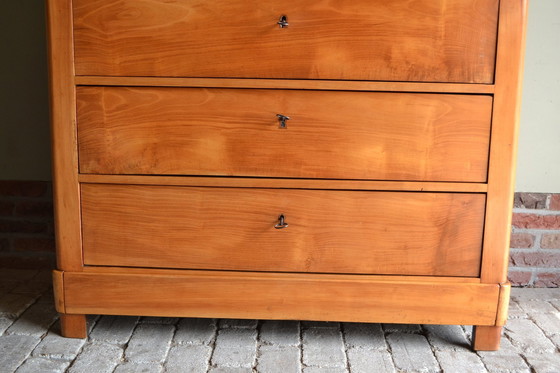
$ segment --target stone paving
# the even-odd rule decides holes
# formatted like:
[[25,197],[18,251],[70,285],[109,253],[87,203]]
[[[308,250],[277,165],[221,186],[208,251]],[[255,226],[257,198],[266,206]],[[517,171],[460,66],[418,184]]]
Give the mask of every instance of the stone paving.
[[500,351],[474,353],[470,349],[471,326],[453,326],[340,323],[280,321],[137,317],[93,316],[88,318],[90,334],[87,340],[60,338],[58,317],[53,307],[50,272],[0,269],[0,373],[37,373],[61,372],[78,373],[131,373],[140,372],[197,373],[201,372],[222,373],[288,373],[293,372],[312,373],[455,372],[459,373],[478,372],[500,373],[504,372],[560,373],[560,289],[513,289],[509,320],[505,330]]

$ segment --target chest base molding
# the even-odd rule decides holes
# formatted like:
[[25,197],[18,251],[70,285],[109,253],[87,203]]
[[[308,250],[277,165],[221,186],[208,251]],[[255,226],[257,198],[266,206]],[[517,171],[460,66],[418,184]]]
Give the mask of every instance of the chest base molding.
[[393,276],[298,274],[284,274],[272,273],[180,270],[152,270],[108,269],[96,268],[86,272],[70,272],[54,271],[58,289],[63,289],[65,299],[60,299],[61,291],[57,292],[57,311],[70,314],[136,315],[167,317],[183,317],[303,320],[355,322],[496,325],[497,305],[502,290],[509,287],[496,284],[480,284],[471,279],[441,277],[419,281],[419,277]]

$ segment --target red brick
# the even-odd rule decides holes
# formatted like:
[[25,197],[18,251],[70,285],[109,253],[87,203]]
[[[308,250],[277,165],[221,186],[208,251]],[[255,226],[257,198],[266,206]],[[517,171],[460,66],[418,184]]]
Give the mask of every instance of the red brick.
[[14,203],[9,201],[0,201],[0,216],[11,216],[13,213],[14,207]]
[[560,249],[560,233],[555,233],[553,234],[543,234],[541,241],[541,248],[546,249]]
[[19,238],[15,239],[13,245],[13,249],[19,251],[38,251],[55,252],[55,243],[54,238],[37,238],[31,237],[29,238]]
[[26,197],[41,197],[45,195],[48,190],[49,182],[41,181],[16,181],[6,180],[4,181],[0,181],[0,195],[3,196]]
[[47,231],[48,227],[46,223],[39,222],[19,221],[14,220],[0,219],[0,233],[44,233]]
[[560,210],[560,194],[552,194],[551,197],[549,210]]
[[34,217],[53,217],[53,206],[52,202],[48,201],[21,201],[16,205],[15,212],[15,216]]
[[513,266],[522,267],[533,267],[560,268],[560,252],[554,253],[541,252],[535,251],[537,252],[512,252],[510,256],[510,262]]
[[528,229],[560,229],[560,215],[542,215],[522,213],[514,213],[512,219],[512,224],[514,227]]
[[544,272],[538,274],[536,279],[535,282],[535,286],[538,287],[560,287],[560,272]]
[[545,193],[515,193],[514,202],[514,208],[540,209],[546,209],[546,204],[549,194]]
[[512,248],[529,248],[533,247],[535,239],[535,238],[536,237],[531,234],[525,233],[512,233],[511,235],[510,246]]
[[532,273],[527,271],[510,271],[508,274],[508,278],[512,285],[513,286],[525,286],[529,284],[531,280]]

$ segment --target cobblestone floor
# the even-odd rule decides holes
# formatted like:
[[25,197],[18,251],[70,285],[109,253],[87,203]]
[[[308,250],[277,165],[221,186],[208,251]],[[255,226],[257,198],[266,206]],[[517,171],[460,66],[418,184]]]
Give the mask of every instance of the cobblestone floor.
[[448,326],[273,321],[101,316],[89,318],[89,339],[83,340],[62,338],[53,304],[49,271],[0,270],[0,372],[34,373],[65,372],[77,373],[130,372],[188,372],[239,373],[250,372],[273,373],[301,372],[305,373],[410,372],[524,372],[531,373],[560,372],[560,289],[514,289],[510,309],[510,316],[499,352],[472,352],[469,347],[471,327]]

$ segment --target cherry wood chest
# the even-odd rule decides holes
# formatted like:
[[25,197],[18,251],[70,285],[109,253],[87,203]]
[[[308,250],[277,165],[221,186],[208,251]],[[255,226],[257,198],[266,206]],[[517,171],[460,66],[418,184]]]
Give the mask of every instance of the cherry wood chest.
[[507,266],[526,10],[526,0],[323,0],[48,0],[52,121],[58,269],[54,271],[55,299],[65,337],[85,337],[85,314],[242,318],[475,325],[474,349],[497,350],[508,303]]

